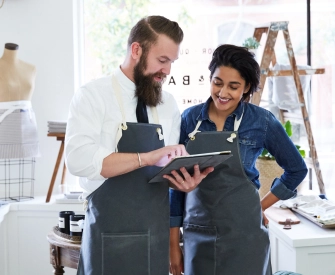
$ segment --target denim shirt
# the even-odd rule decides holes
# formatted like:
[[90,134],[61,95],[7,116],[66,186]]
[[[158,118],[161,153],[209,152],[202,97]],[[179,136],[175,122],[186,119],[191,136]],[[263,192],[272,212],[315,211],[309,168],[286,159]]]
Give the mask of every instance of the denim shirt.
[[[281,200],[285,200],[294,196],[296,187],[303,181],[307,173],[307,168],[303,159],[293,143],[286,133],[285,129],[272,113],[265,109],[250,103],[240,102],[238,106],[232,114],[226,119],[223,131],[233,131],[235,118],[239,119],[243,113],[243,117],[238,131],[240,150],[240,158],[247,176],[255,185],[258,189],[260,186],[259,177],[259,173],[255,166],[256,160],[263,150],[265,148],[274,156],[278,164],[283,168],[284,172],[280,179],[274,179],[271,189],[272,193]],[[207,131],[217,131],[215,123],[210,120],[208,112],[212,98],[210,97],[206,102],[189,108],[183,112],[182,117],[180,139],[180,143],[186,146],[189,140],[188,134],[194,130],[198,121],[203,120],[198,130],[202,132]],[[170,227],[178,227],[182,225],[182,221],[184,208],[185,193],[176,190],[170,189]]]

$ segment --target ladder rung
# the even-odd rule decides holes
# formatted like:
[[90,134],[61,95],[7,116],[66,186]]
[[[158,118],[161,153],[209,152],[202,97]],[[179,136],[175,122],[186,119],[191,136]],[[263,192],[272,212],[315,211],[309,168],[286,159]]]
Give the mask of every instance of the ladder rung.
[[300,114],[287,111],[281,111],[281,115],[282,115],[285,122],[289,120],[292,123],[300,124],[302,125],[304,124],[304,120],[301,113]]
[[302,119],[302,114],[300,113],[295,113],[287,111],[286,113],[285,111],[283,112],[282,113],[284,117],[289,119],[292,118],[298,119]]
[[[268,76],[291,76],[293,75],[292,70],[271,70],[267,69],[265,70],[261,70],[261,73],[264,74]],[[325,69],[323,68],[319,68],[315,69],[308,69],[298,70],[298,73],[301,77],[301,75],[310,75],[319,74],[323,74],[325,73]]]
[[310,168],[314,168],[313,162],[312,158],[308,157],[305,157],[304,160],[306,164],[307,167]]

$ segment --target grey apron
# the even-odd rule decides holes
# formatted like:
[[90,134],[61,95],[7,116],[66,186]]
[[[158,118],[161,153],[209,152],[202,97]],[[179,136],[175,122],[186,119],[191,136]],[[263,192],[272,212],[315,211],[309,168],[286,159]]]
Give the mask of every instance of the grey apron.
[[200,125],[201,121],[190,135],[190,140],[187,145],[187,150],[190,154],[194,154],[227,150],[231,150],[233,156],[215,168],[213,172],[208,175],[195,190],[186,194],[184,225],[184,247],[185,275],[271,275],[270,248],[268,232],[263,223],[259,194],[256,188],[246,175],[241,162],[239,151],[239,142],[237,132],[239,123],[235,123],[234,132],[203,132],[197,133],[197,129]]
[[[169,206],[168,183],[149,184],[148,181],[162,168],[154,166],[147,166],[122,175],[107,179],[100,187],[87,197],[87,209],[83,234],[80,257],[77,274],[86,275],[149,275],[168,274],[169,266]],[[161,134],[162,130],[161,126],[156,124],[136,123],[127,123],[123,122],[122,136],[118,143],[118,152],[147,152],[164,147],[164,141]]]

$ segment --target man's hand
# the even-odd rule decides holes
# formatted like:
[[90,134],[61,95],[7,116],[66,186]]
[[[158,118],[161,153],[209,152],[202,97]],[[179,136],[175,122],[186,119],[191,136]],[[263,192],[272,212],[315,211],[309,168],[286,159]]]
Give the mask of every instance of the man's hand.
[[174,158],[180,156],[185,156],[189,155],[186,150],[184,145],[178,144],[180,145],[174,145],[166,146],[156,150],[146,153],[141,153],[141,156],[143,164],[146,165],[153,166],[151,165],[159,166],[163,167],[164,166],[168,163]]

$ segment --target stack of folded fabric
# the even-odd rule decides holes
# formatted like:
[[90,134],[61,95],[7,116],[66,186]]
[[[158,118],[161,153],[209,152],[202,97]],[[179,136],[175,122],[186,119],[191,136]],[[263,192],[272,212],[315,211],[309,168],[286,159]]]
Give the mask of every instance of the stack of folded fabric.
[[299,210],[310,216],[315,218],[319,223],[326,225],[335,225],[335,202],[326,199],[322,199],[317,195],[309,195],[307,196],[298,196],[295,198],[287,200],[282,202],[281,207],[286,207]]
[[64,133],[66,132],[66,128],[67,122],[65,121],[48,121],[48,132],[51,133]]

